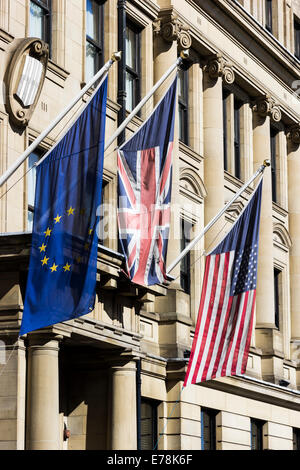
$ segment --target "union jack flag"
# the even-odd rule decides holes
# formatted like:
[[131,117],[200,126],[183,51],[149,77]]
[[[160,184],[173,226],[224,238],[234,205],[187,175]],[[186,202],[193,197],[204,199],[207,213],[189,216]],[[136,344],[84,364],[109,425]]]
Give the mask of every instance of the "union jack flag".
[[254,306],[255,304],[259,227],[261,200],[262,180],[255,191],[246,207],[222,242],[206,257],[204,276],[199,311],[191,353],[185,379],[184,386],[201,382],[223,376],[244,374],[246,369],[252,331]]
[[142,285],[151,285],[164,282],[166,275],[165,263],[166,259],[170,220],[170,209],[172,174],[172,160],[177,81],[177,77],[169,89],[150,116],[133,136],[121,146],[118,152],[118,221],[120,242],[126,259],[127,271],[132,282]]

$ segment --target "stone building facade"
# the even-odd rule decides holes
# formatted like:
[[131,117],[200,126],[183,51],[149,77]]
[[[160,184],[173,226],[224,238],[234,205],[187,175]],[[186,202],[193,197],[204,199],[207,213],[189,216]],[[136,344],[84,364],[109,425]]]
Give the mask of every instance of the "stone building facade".
[[[189,49],[189,57],[179,75],[179,94],[175,130],[171,228],[167,265],[175,259],[189,239],[196,236],[262,163],[267,158],[272,161],[264,176],[255,321],[246,374],[209,381],[182,389],[198,311],[205,253],[221,239],[242,210],[254,189],[250,187],[174,270],[167,284],[148,288],[131,284],[124,274],[124,256],[119,252],[116,217],[117,191],[116,149],[117,141],[105,152],[102,238],[98,254],[97,300],[92,314],[19,337],[30,250],[34,185],[33,163],[58,140],[64,128],[82,107],[87,97],[50,133],[0,190],[0,449],[154,449],[196,449],[239,450],[262,449],[291,450],[300,448],[300,187],[300,0],[0,0],[0,174],[4,173],[71,100],[94,73],[118,50],[123,50],[122,61],[112,66],[109,73],[106,134],[108,139],[129,112],[176,60],[182,50]],[[13,58],[25,39],[39,38],[49,45],[49,56],[42,88],[28,118],[14,109],[7,92],[10,85]],[[127,136],[139,127],[172,82],[170,76],[127,127]]]

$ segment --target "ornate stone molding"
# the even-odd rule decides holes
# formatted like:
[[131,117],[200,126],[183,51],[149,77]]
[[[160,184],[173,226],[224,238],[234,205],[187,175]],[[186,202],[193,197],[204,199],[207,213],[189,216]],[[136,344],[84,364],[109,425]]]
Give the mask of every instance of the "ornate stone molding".
[[170,12],[163,16],[156,21],[153,25],[154,30],[154,34],[162,36],[165,41],[170,43],[174,41],[178,41],[178,46],[182,49],[188,49],[192,46],[192,41],[191,37],[189,33],[189,27],[181,21],[176,13]]
[[220,54],[216,54],[209,58],[204,68],[204,69],[208,74],[210,78],[215,79],[219,77],[222,77],[225,83],[229,85],[234,83],[235,79],[235,74],[233,70],[232,65]]
[[287,130],[286,133],[287,138],[294,144],[300,145],[300,123],[290,126]]
[[261,97],[256,100],[253,106],[253,110],[259,114],[262,117],[270,116],[270,117],[274,122],[278,122],[282,119],[282,114],[280,109],[273,98],[272,99],[270,95],[266,95]]
[[[8,68],[6,76],[6,106],[11,119],[16,126],[23,127],[27,126],[36,106],[42,90],[46,74],[49,55],[49,45],[38,38],[25,38],[19,40]],[[34,70],[29,66],[25,73],[26,64],[26,60],[35,61],[36,65],[40,63],[40,72],[39,79],[36,78]],[[21,86],[21,82],[23,94],[20,97],[19,90]],[[32,89],[30,91],[28,84],[30,81],[32,85]]]

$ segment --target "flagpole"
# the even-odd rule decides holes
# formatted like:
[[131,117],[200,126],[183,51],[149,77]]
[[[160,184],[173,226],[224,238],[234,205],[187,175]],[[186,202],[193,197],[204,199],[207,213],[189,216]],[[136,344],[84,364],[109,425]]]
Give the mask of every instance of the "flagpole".
[[80,92],[69,104],[50,124],[32,143],[25,151],[15,162],[0,178],[0,187],[7,181],[12,174],[13,174],[32,152],[43,140],[55,127],[67,114],[74,106],[94,84],[97,80],[101,78],[104,73],[108,71],[115,61],[119,61],[121,57],[121,52],[117,52],[112,55],[110,60],[105,63],[105,64],[92,78],[84,87]]
[[242,187],[235,195],[223,208],[206,226],[201,233],[200,233],[191,241],[174,261],[170,265],[167,269],[167,274],[169,274],[185,256],[198,242],[212,226],[226,211],[244,191],[265,169],[268,166],[270,166],[270,160],[266,159],[263,163],[252,176]]
[[174,69],[180,65],[183,59],[187,58],[189,54],[187,49],[181,52],[180,57],[176,61],[165,73],[156,83],[153,87],[149,92],[139,103],[117,129],[114,134],[113,134],[105,145],[104,150],[105,152],[113,142],[125,128],[130,121],[150,98],[159,87],[166,79],[170,75]]

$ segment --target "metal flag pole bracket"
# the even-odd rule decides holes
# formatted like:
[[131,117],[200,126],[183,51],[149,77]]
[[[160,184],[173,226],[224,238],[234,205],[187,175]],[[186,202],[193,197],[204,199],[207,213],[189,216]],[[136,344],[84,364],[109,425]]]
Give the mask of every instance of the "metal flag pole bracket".
[[183,50],[180,54],[176,61],[165,73],[156,83],[153,87],[149,92],[138,104],[128,116],[117,129],[114,134],[110,137],[108,141],[105,145],[104,151],[106,151],[114,141],[126,127],[131,120],[138,112],[142,107],[150,98],[159,87],[166,79],[183,61],[185,59],[189,57],[189,50]]
[[93,85],[99,79],[107,72],[114,62],[121,60],[121,51],[113,53],[111,59],[105,63],[105,64],[92,78],[82,89],[63,111],[57,116],[55,120],[51,122],[49,126],[41,133],[14,163],[0,178],[0,187],[8,180],[11,175],[15,172],[34,150],[66,115]]
[[226,211],[236,200],[245,190],[258,176],[264,172],[265,168],[270,166],[270,159],[265,159],[263,163],[252,176],[241,188],[235,195],[221,210],[206,226],[185,248],[180,254],[170,265],[167,269],[167,276],[171,272],[184,257],[199,241],[205,234],[214,224]]

